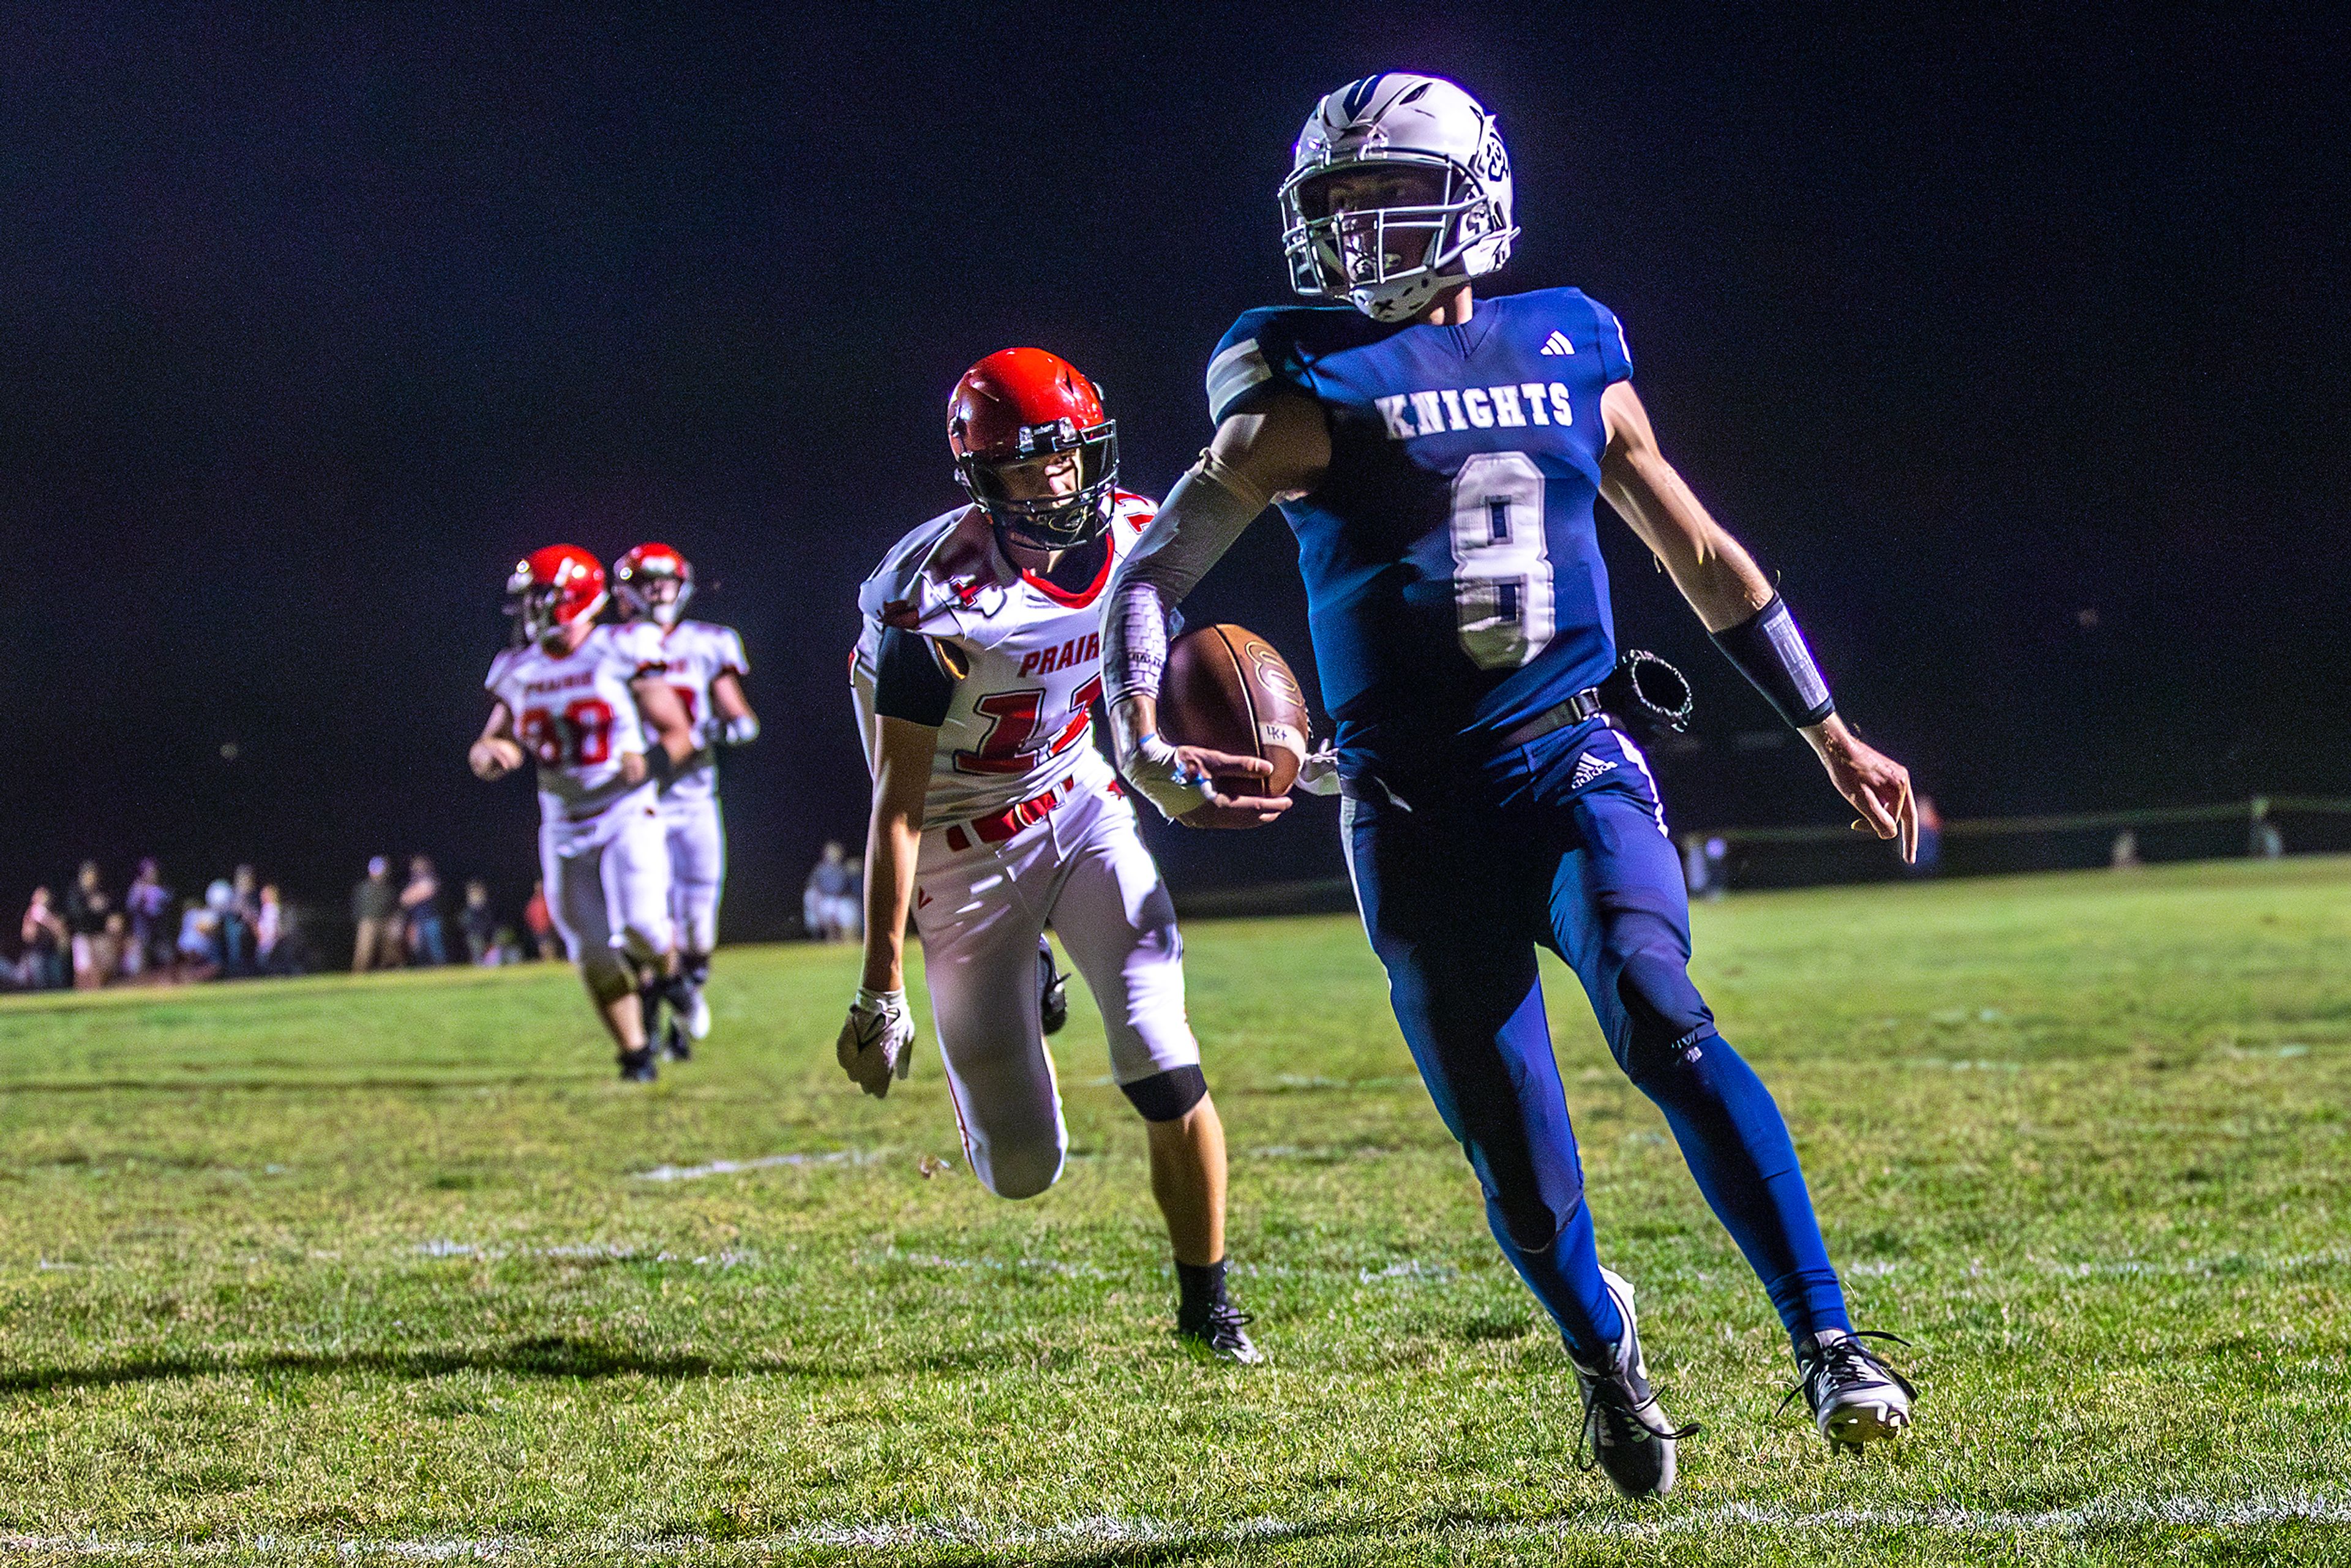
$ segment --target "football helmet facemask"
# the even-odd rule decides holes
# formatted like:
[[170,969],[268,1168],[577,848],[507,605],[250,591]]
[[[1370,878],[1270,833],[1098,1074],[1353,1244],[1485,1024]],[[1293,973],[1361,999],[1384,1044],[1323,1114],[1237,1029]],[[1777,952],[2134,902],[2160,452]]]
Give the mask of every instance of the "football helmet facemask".
[[[1067,361],[1040,349],[1012,348],[990,355],[975,364],[957,383],[948,406],[948,434],[959,482],[1000,532],[1033,548],[1057,552],[1083,545],[1105,532],[1112,519],[1118,465],[1116,430],[1093,383]],[[1016,494],[1005,470],[1033,465],[1039,467],[1018,489],[1031,492],[1051,486],[1047,494]],[[1071,460],[1063,465],[1051,461],[1064,454]]]
[[517,646],[553,641],[576,622],[593,621],[608,601],[605,570],[593,555],[572,545],[543,547],[517,563],[507,582],[507,613],[515,617]]
[[689,562],[675,549],[664,544],[648,542],[632,549],[615,562],[611,573],[612,589],[627,619],[649,619],[665,628],[675,625],[694,591],[693,570]]
[[1515,235],[1510,162],[1494,117],[1458,86],[1439,78],[1385,72],[1350,84],[1322,98],[1299,134],[1291,172],[1278,193],[1284,224],[1283,245],[1296,293],[1310,298],[1343,297],[1358,310],[1384,323],[1409,320],[1458,284],[1497,271],[1507,262]]

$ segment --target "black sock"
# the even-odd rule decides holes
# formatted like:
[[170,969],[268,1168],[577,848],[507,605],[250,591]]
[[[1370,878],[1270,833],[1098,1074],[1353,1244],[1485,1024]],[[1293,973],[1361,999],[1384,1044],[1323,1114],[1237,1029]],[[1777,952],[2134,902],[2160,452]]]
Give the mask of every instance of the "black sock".
[[1226,1279],[1228,1260],[1220,1260],[1211,1265],[1197,1266],[1176,1262],[1179,1289],[1179,1322],[1187,1324],[1203,1322],[1215,1307],[1227,1303]]

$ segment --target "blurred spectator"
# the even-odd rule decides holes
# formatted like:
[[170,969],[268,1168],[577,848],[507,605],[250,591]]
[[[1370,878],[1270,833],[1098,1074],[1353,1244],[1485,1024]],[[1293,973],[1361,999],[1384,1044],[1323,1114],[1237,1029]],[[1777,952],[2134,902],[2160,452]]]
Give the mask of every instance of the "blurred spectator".
[[221,919],[211,892],[218,889],[220,904],[225,905],[230,893],[226,881],[215,881],[204,901],[190,900],[183,911],[176,945],[177,957],[175,978],[183,982],[208,981],[217,977],[221,967]]
[[486,885],[479,878],[467,881],[461,923],[470,961],[477,966],[496,963],[498,928],[496,914],[490,903]]
[[431,860],[421,854],[412,857],[408,880],[398,898],[405,920],[407,946],[415,963],[435,967],[445,966],[447,959],[443,923],[437,901],[438,884]]
[[352,972],[396,966],[400,943],[401,913],[398,890],[392,885],[388,860],[380,854],[369,860],[366,877],[355,886],[352,897],[352,915],[355,929]]
[[563,956],[559,935],[555,929],[546,899],[543,881],[534,881],[532,893],[524,911],[524,923],[538,958],[553,962]]
[[1687,893],[1691,897],[1696,898],[1706,894],[1708,885],[1708,865],[1705,852],[1704,835],[1693,832],[1684,834],[1679,844],[1680,855]]
[[35,889],[19,928],[24,952],[18,967],[19,984],[28,989],[60,989],[68,984],[66,956],[71,936],[66,922],[53,907],[51,891],[46,885]]
[[76,882],[67,896],[65,916],[70,937],[74,985],[83,989],[104,986],[111,977],[111,966],[101,961],[108,919],[115,911],[112,896],[104,889],[97,862],[86,860],[81,865]]
[[2283,835],[2270,813],[2270,803],[2267,799],[2256,797],[2252,802],[2248,850],[2248,853],[2254,858],[2273,859],[2281,857],[2283,852]]
[[206,887],[205,906],[213,917],[214,946],[221,974],[225,977],[246,977],[255,972],[255,935],[234,881],[217,878]]
[[257,877],[251,864],[239,864],[235,870],[231,881],[235,914],[241,926],[245,949],[241,964],[233,962],[232,967],[239,974],[261,973],[263,959],[259,949],[257,930],[260,913]]
[[1914,859],[1909,867],[1911,874],[1924,876],[1936,874],[1939,868],[1940,849],[1944,822],[1932,798],[1922,794],[1916,800],[1917,831]]
[[[278,967],[280,953],[289,934],[285,910],[275,883],[260,887],[257,894],[254,917],[256,949],[260,971],[265,974],[280,974],[289,972]],[[239,868],[244,873],[250,868]]]
[[142,859],[124,901],[131,923],[131,942],[124,957],[124,970],[129,976],[168,969],[172,961],[171,916],[175,901],[172,890],[161,880],[159,864],[152,857]]
[[2136,831],[2126,829],[2117,834],[2111,846],[2110,860],[2112,869],[2119,872],[2137,869],[2142,863]]
[[127,915],[119,908],[108,915],[101,935],[98,939],[99,949],[99,964],[108,984],[124,973],[123,965],[128,952],[129,932]]
[[820,859],[812,869],[804,887],[803,908],[804,925],[812,939],[829,942],[849,939],[860,924],[854,900],[856,879],[845,858],[843,844],[837,841],[825,842]]

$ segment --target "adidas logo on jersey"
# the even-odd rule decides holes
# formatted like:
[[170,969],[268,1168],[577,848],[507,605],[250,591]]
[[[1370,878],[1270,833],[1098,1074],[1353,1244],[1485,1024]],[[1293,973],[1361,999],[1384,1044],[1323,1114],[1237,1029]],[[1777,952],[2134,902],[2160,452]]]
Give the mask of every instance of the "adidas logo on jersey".
[[1572,342],[1559,329],[1552,329],[1540,351],[1541,356],[1573,355],[1574,351]]
[[1573,420],[1568,388],[1561,382],[1529,382],[1488,387],[1446,388],[1380,397],[1374,399],[1392,439],[1403,440],[1471,428],[1519,427],[1530,424],[1570,426]]
[[1617,763],[1602,758],[1593,752],[1586,751],[1579,759],[1571,779],[1571,789],[1580,789],[1617,768]]

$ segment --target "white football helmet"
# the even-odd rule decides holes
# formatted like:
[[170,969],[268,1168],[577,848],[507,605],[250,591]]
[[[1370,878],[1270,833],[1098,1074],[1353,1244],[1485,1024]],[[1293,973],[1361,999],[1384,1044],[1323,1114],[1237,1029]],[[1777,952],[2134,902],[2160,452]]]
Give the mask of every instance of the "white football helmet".
[[1495,118],[1462,89],[1440,78],[1387,72],[1354,81],[1321,99],[1295,144],[1293,171],[1280,189],[1284,247],[1297,293],[1311,298],[1343,296],[1356,308],[1384,323],[1408,319],[1458,283],[1496,271],[1507,262],[1513,236],[1511,169]]

